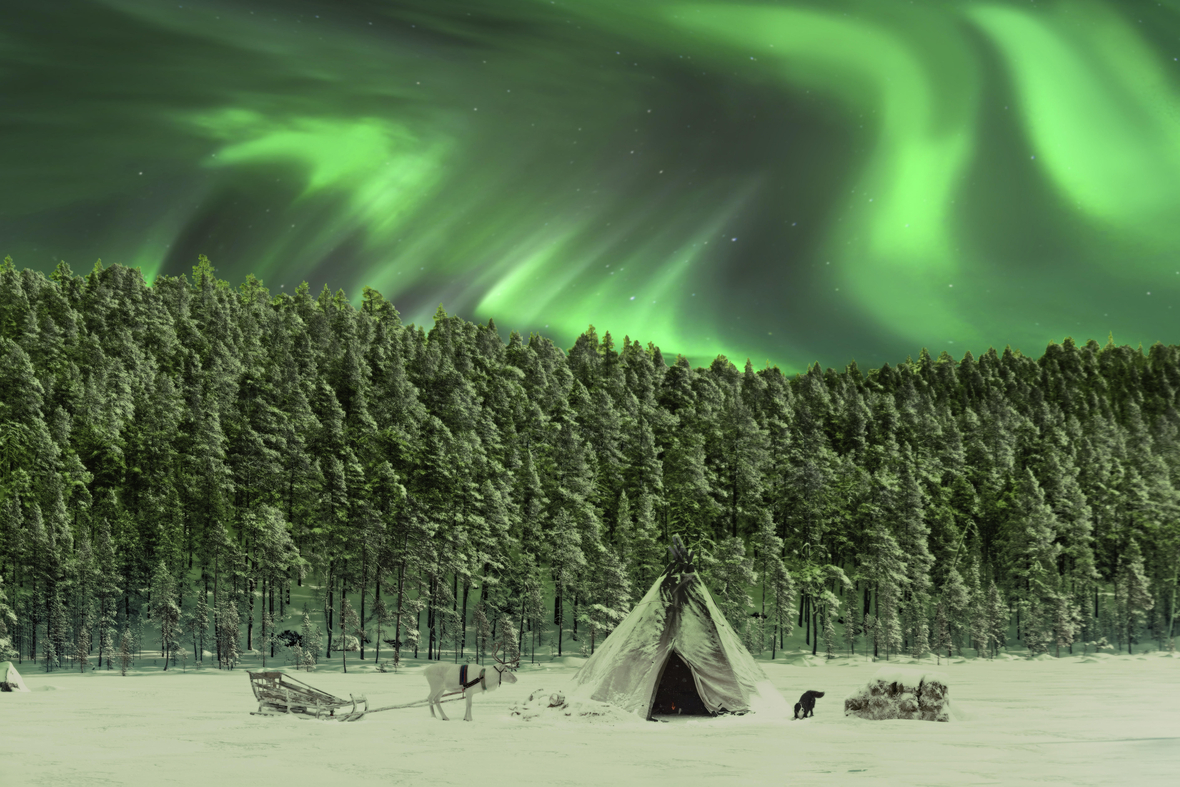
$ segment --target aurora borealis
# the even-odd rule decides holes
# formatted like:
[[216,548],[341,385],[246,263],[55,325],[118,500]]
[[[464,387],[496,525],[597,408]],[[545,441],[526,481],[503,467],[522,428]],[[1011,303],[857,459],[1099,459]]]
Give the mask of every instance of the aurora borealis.
[[1037,356],[1050,340],[1180,343],[1175,305],[1180,295],[1180,2],[850,0],[707,2],[652,0],[331,0],[93,0],[14,4],[0,22],[0,254],[47,274],[62,258],[84,274],[96,260],[140,267],[146,279],[188,272],[203,253],[235,287],[252,272],[275,294],[307,281],[360,299],[364,284],[380,290],[410,322],[427,325],[438,304],[466,319],[549,336],[565,348],[590,324],[706,364],[716,354],[797,371],[808,365],[875,367],[927,349],[956,356],[1007,345]]

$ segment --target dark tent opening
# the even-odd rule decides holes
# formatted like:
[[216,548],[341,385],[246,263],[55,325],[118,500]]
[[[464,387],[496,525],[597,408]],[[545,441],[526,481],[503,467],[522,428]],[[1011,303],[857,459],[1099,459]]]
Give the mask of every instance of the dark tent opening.
[[698,694],[691,669],[674,649],[666,661],[662,676],[657,687],[649,715],[689,715],[712,716]]

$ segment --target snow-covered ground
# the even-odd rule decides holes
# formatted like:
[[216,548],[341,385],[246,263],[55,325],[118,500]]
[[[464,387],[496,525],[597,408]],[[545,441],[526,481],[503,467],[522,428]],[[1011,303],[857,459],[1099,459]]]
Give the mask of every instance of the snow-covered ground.
[[[807,689],[825,691],[812,719],[797,722],[750,716],[654,723],[637,720],[588,721],[556,715],[525,721],[509,712],[536,689],[563,690],[582,658],[520,667],[518,683],[474,700],[474,723],[462,722],[462,703],[447,704],[451,722],[434,721],[425,707],[382,712],[348,724],[249,715],[256,708],[245,671],[256,663],[228,673],[214,669],[162,672],[148,657],[135,672],[43,673],[27,662],[21,672],[31,692],[0,694],[0,785],[258,785],[496,785],[522,782],[549,785],[793,785],[809,784],[972,785],[976,784],[1171,785],[1180,781],[1180,659],[1162,653],[942,663],[961,719],[953,722],[869,721],[843,716],[843,698],[884,665],[845,657],[828,663],[796,654],[785,661],[758,660],[791,705]],[[344,675],[336,664],[298,678],[337,695],[367,694],[373,708],[425,698],[424,662],[412,662],[398,674],[379,674],[370,663],[353,663]]]

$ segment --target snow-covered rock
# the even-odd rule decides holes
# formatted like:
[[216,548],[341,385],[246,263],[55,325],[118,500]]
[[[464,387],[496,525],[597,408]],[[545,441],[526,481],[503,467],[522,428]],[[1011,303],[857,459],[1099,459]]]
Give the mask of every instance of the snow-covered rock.
[[861,690],[845,698],[845,715],[853,715],[870,720],[905,719],[936,721],[949,721],[951,717],[948,693],[949,682],[945,673],[900,667],[884,667],[877,672]]

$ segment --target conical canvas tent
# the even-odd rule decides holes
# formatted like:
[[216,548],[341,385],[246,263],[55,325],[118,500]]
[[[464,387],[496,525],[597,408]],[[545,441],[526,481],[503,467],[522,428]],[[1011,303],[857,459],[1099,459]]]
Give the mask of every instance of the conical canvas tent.
[[0,691],[10,692],[15,691],[28,692],[29,690],[25,685],[19,673],[11,662],[0,662]]
[[694,570],[691,559],[677,539],[673,548],[673,561],[634,608],[573,677],[572,695],[610,703],[646,718],[661,713],[701,713],[709,714],[757,712],[788,716],[791,709],[748,652],[713,601],[707,588]]

